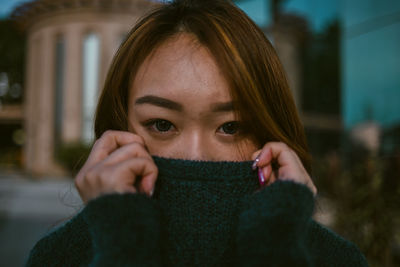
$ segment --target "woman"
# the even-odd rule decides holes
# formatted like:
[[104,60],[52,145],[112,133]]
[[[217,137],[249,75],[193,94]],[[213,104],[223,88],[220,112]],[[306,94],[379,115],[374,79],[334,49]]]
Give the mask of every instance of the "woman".
[[[82,199],[87,205],[82,212],[65,225],[43,239],[32,250],[28,264],[95,265],[168,265],[179,266],[266,265],[287,266],[340,265],[366,266],[365,259],[355,246],[312,221],[313,197],[317,191],[310,177],[311,165],[303,129],[281,65],[271,45],[262,32],[245,14],[228,1],[179,1],[160,7],[142,19],[130,32],[114,58],[98,106],[95,123],[96,141],[87,161],[76,177],[75,183]],[[254,177],[258,177],[261,188],[254,182]],[[251,167],[258,170],[257,174],[252,172]]]

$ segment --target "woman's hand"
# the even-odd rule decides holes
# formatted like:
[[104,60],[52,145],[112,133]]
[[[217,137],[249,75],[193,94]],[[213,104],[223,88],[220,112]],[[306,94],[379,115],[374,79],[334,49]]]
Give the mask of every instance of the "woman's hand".
[[83,201],[86,203],[90,200],[107,193],[133,193],[140,192],[152,195],[156,179],[158,174],[158,170],[152,158],[146,149],[143,139],[139,136],[129,132],[117,131],[113,131],[109,130],[104,133],[95,143],[87,160],[84,165],[75,178],[75,185]]
[[258,167],[264,176],[266,185],[269,185],[277,180],[287,180],[303,184],[309,187],[309,188],[316,196],[317,190],[310,177],[296,153],[284,143],[280,142],[270,142],[265,144],[263,148],[253,153],[252,159],[255,161],[253,167]]

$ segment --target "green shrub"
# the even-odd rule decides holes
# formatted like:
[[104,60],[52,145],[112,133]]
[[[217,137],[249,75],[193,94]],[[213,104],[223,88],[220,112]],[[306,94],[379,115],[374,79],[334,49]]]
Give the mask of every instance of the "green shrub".
[[90,153],[91,146],[83,143],[70,143],[61,145],[57,148],[55,153],[57,161],[60,163],[69,171],[74,175],[79,171],[85,162]]

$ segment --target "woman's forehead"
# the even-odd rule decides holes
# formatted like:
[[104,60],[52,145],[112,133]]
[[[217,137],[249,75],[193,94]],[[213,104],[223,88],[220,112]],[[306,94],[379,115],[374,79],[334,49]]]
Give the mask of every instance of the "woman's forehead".
[[192,35],[186,34],[179,34],[181,35],[169,39],[158,47],[143,63],[138,70],[133,83],[130,94],[131,98],[137,98],[146,95],[156,95],[168,98],[195,99],[199,101],[203,101],[207,99],[214,99],[219,102],[226,102],[231,100],[228,84],[225,78],[219,68],[214,58],[207,48],[199,44]]

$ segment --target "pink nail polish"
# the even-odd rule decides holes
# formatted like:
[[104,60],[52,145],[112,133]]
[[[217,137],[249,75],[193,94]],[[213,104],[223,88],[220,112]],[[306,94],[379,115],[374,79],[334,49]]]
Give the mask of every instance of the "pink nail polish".
[[259,182],[261,187],[265,185],[265,178],[261,168],[258,168],[258,174]]
[[252,168],[254,171],[257,167],[258,161],[259,163],[259,158],[257,157],[254,161],[252,167]]

